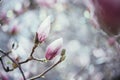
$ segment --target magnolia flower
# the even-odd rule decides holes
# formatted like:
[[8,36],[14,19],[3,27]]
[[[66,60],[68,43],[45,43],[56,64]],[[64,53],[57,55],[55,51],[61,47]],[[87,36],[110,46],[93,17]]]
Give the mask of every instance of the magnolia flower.
[[54,58],[60,51],[62,47],[63,43],[63,39],[61,38],[59,39],[58,39],[54,41],[49,45],[48,46],[46,50],[45,58],[48,60],[50,60]]
[[48,16],[43,22],[40,26],[38,30],[36,35],[37,41],[39,41],[41,44],[44,40],[45,42],[46,37],[47,38],[50,31],[50,16]]

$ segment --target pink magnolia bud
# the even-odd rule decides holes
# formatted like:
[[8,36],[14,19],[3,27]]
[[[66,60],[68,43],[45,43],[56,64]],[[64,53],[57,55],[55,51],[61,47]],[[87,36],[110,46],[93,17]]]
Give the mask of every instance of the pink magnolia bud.
[[58,39],[54,41],[49,45],[48,46],[46,50],[46,52],[45,56],[47,60],[50,60],[54,58],[60,51],[62,47],[63,43],[63,39],[61,38],[59,39]]
[[37,32],[36,39],[37,37],[37,39],[41,44],[44,40],[45,42],[46,37],[47,38],[50,31],[50,16],[48,16],[43,22],[40,26]]

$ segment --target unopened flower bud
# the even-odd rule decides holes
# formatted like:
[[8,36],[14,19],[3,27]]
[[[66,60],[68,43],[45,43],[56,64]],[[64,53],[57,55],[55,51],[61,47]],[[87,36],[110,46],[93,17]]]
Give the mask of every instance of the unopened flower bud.
[[44,40],[45,42],[46,37],[47,38],[50,31],[50,16],[48,16],[43,22],[38,29],[37,33],[36,34],[36,40],[34,41],[39,41],[41,44]]
[[59,39],[58,39],[54,41],[49,45],[48,46],[46,50],[45,58],[48,60],[52,60],[59,52],[60,54],[60,51],[62,47],[63,43],[63,39],[61,38]]

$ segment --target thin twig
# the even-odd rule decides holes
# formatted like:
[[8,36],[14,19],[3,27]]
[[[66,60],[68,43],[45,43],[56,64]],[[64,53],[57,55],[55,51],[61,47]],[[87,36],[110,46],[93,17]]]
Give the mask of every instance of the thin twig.
[[32,60],[32,58],[29,58],[24,61],[18,63],[20,64],[23,64],[28,62]]
[[[10,51],[4,53],[6,53],[6,54],[1,56],[1,58],[5,57],[5,56],[10,54],[12,52]],[[4,52],[0,50],[1,53]]]
[[48,60],[44,59],[38,59],[33,57],[33,60],[41,62],[46,62]]
[[43,76],[49,71],[59,64],[59,63],[63,61],[59,60],[57,63],[51,66],[42,73],[41,74],[31,78],[29,79],[32,80],[39,78]]
[[11,61],[17,65],[22,75],[24,80],[26,80],[24,73],[21,68],[21,66],[8,55],[3,51],[1,49],[0,52],[4,54],[4,56],[5,54],[7,58],[8,57]]
[[2,58],[0,58],[1,63],[3,68],[7,73],[9,70],[5,68]]
[[19,62],[20,65],[28,62],[32,60],[38,61],[41,62],[46,62],[46,60],[42,59],[37,59],[33,57],[31,57],[25,60],[26,61]]
[[34,52],[38,45],[38,44],[35,43],[30,54],[29,58],[24,61],[20,62],[19,63],[19,64],[23,64],[28,62],[32,60],[40,61],[41,62],[46,62],[43,60],[34,58],[33,55]]
[[39,44],[34,44],[33,49],[32,47],[32,52],[31,52],[30,56],[31,58],[33,54],[38,45]]
[[8,66],[6,69],[2,59],[0,59],[3,69],[7,72],[15,70],[14,69],[10,69]]

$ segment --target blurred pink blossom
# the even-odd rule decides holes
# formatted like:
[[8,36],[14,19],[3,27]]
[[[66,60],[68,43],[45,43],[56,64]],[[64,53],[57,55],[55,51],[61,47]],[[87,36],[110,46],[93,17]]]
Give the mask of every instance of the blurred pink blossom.
[[6,12],[1,12],[0,15],[0,22],[1,20],[3,24],[8,24],[9,22],[9,18],[7,16]]
[[6,13],[5,12],[1,12],[0,17],[0,19],[2,19],[6,18]]
[[36,0],[37,3],[41,6],[50,8],[51,7],[58,1],[56,0]]
[[45,41],[46,37],[47,38],[50,31],[50,16],[48,16],[42,23],[39,28],[37,32],[37,38],[40,43],[43,43],[41,42]]
[[2,75],[4,74],[0,73],[0,80],[9,80],[8,76],[6,75]]
[[46,50],[45,58],[48,60],[52,60],[60,51],[62,47],[63,43],[63,39],[61,38],[59,39],[58,39],[54,41],[49,45],[48,46]]
[[114,37],[110,37],[108,40],[109,45],[114,45],[116,41],[116,38]]
[[10,31],[10,33],[14,35],[15,34],[17,34],[20,30],[20,29],[18,25],[14,25]]

